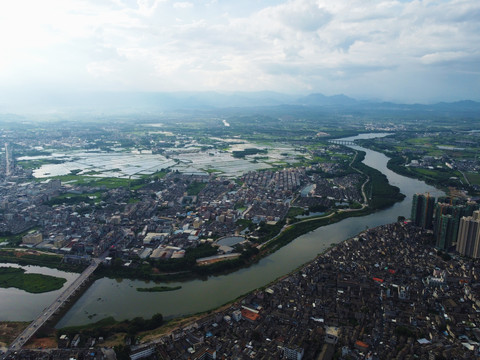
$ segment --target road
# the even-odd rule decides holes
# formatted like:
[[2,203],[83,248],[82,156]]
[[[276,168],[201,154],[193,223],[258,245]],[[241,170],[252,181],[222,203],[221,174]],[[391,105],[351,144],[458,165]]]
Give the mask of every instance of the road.
[[51,316],[55,314],[64,304],[82,285],[94,272],[102,261],[102,257],[100,258],[94,258],[89,266],[81,273],[77,279],[73,282],[55,299],[53,303],[43,310],[41,314],[11,343],[7,351],[0,359],[4,359],[11,353],[20,350],[29,339],[49,320]]

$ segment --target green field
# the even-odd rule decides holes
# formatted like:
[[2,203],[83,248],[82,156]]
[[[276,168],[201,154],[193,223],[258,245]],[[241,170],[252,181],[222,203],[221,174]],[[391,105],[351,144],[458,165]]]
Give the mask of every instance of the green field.
[[480,174],[476,173],[467,173],[465,174],[469,182],[473,185],[480,185]]
[[37,274],[25,274],[25,270],[20,268],[0,267],[0,287],[7,288],[13,287],[32,293],[43,293],[61,289],[66,280],[67,279],[47,275]]

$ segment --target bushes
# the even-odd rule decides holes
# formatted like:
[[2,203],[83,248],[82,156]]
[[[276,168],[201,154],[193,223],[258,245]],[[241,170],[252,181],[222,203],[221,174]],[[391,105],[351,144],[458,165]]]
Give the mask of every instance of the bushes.
[[72,339],[76,334],[80,334],[85,337],[103,337],[105,338],[113,334],[120,333],[126,333],[133,336],[141,332],[155,329],[159,327],[163,324],[163,316],[160,312],[156,314],[150,319],[145,319],[141,317],[137,317],[131,320],[127,320],[119,322],[112,317],[105,318],[93,324],[64,328],[56,334],[58,335],[65,334]]

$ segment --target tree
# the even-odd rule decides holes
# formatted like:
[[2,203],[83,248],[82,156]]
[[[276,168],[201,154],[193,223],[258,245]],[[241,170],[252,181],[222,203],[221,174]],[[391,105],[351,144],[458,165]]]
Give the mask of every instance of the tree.
[[163,316],[161,313],[157,313],[155,314],[154,314],[149,322],[150,322],[149,327],[152,329],[154,329],[162,325],[163,323]]

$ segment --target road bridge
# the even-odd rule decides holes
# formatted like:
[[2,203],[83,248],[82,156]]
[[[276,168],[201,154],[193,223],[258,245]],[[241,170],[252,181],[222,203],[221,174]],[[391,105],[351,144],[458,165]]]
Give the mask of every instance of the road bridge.
[[330,143],[342,145],[347,145],[351,146],[353,145],[357,145],[354,141],[344,140],[329,140]]
[[41,314],[11,343],[7,351],[0,359],[5,359],[11,352],[19,351],[42,326],[66,303],[71,296],[75,294],[78,289],[87,281],[102,261],[102,258],[94,258],[89,266],[82,272],[78,278],[74,281],[55,299],[53,303],[43,310]]

